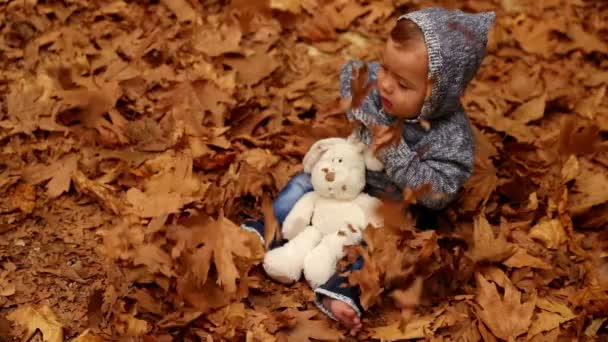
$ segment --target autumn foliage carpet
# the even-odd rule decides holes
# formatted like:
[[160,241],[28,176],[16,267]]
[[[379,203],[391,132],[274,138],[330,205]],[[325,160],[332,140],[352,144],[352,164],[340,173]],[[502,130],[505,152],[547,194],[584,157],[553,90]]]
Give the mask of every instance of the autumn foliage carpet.
[[[46,341],[142,340],[147,341],[220,341],[395,340],[420,337],[433,341],[565,341],[607,338],[608,285],[608,139],[608,2],[593,0],[484,0],[480,1],[350,0],[207,0],[115,1],[83,0],[0,0],[0,340],[23,340],[34,334]],[[462,99],[475,128],[478,145],[475,173],[458,199],[442,216],[438,231],[415,231],[403,210],[409,203],[386,203],[387,227],[366,233],[369,249],[349,251],[367,259],[363,270],[348,275],[362,290],[362,304],[368,308],[362,333],[353,338],[314,308],[312,293],[304,282],[286,288],[266,279],[259,266],[264,251],[255,236],[237,228],[241,218],[260,215],[290,176],[299,171],[302,156],[317,138],[346,135],[349,129],[339,105],[337,72],[348,58],[375,59],[397,15],[424,5],[454,6],[469,11],[495,10],[498,17],[482,68]]]

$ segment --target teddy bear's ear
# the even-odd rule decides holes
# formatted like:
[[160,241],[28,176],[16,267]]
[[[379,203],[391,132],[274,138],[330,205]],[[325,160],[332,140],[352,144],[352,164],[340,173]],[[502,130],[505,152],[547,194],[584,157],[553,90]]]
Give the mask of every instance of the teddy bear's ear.
[[331,147],[339,143],[344,143],[346,140],[343,138],[326,138],[318,141],[314,143],[304,157],[303,162],[304,172],[311,173],[314,166],[319,160],[326,151]]

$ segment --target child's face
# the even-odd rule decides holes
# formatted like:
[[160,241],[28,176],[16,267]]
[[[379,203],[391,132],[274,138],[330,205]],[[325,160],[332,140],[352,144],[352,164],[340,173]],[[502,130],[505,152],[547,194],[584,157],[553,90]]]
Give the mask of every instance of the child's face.
[[377,77],[377,87],[382,99],[383,106],[385,111],[395,116],[405,118],[414,118],[419,115],[425,99],[430,93],[432,86],[431,82],[427,80],[428,72],[428,58],[425,44],[422,42],[415,42],[406,47],[401,46],[389,38],[383,51],[382,66]]

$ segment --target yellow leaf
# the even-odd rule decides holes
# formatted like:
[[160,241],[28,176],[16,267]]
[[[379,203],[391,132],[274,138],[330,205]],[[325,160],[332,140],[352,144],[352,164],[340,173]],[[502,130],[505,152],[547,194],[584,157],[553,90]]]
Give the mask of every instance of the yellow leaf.
[[547,248],[552,249],[556,249],[563,243],[567,240],[567,237],[564,229],[559,221],[555,219],[546,221],[539,223],[532,228],[529,233],[529,237],[533,239],[540,240]]
[[58,319],[51,309],[46,306],[35,308],[29,306],[19,308],[8,315],[7,319],[12,321],[26,328],[27,337],[26,335],[23,340],[29,340],[39,329],[42,334],[44,342],[63,342],[63,328]]

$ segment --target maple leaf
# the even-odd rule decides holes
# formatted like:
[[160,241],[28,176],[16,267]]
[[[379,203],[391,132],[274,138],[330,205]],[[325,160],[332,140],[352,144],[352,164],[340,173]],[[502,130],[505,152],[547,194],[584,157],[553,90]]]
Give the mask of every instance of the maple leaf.
[[203,285],[207,280],[212,259],[218,274],[217,283],[229,294],[236,293],[237,287],[236,281],[241,276],[234,259],[238,257],[248,260],[252,264],[259,261],[262,253],[259,241],[255,241],[256,237],[249,234],[231,221],[224,217],[220,217],[217,221],[212,219],[199,216],[194,216],[184,220],[182,224],[194,230],[193,236],[184,236],[192,240],[184,242],[193,250],[192,262],[196,262],[194,272]]
[[473,247],[469,253],[472,259],[477,262],[486,261],[502,261],[508,258],[515,253],[515,246],[507,241],[504,236],[495,237],[493,230],[489,223],[483,214],[477,216],[474,221],[473,242]]
[[525,303],[521,303],[521,294],[513,285],[510,281],[504,282],[504,296],[499,295],[496,285],[487,280],[480,273],[476,273],[475,276],[477,287],[476,301],[481,306],[476,310],[478,316],[491,331],[495,335],[500,338],[506,340],[513,339],[527,331],[530,325],[535,306],[535,300],[532,299]]
[[370,145],[370,150],[375,154],[387,147],[392,146],[398,145],[402,138],[402,134],[404,125],[402,119],[398,119],[396,123],[390,126],[378,125],[373,125],[372,128],[373,141],[371,147]]
[[296,323],[294,327],[287,330],[279,332],[277,336],[286,338],[286,341],[293,342],[309,342],[313,340],[311,339],[325,341],[339,341],[344,337],[341,333],[330,326],[326,318],[322,320],[312,320],[319,313],[316,310],[300,311],[293,309],[286,309],[285,314],[295,318]]
[[38,330],[42,332],[44,342],[63,342],[63,328],[58,318],[50,308],[46,306],[35,308],[31,306],[25,306],[15,310],[8,315],[7,319],[12,321],[21,326],[26,327],[26,335],[23,340],[29,340]]

